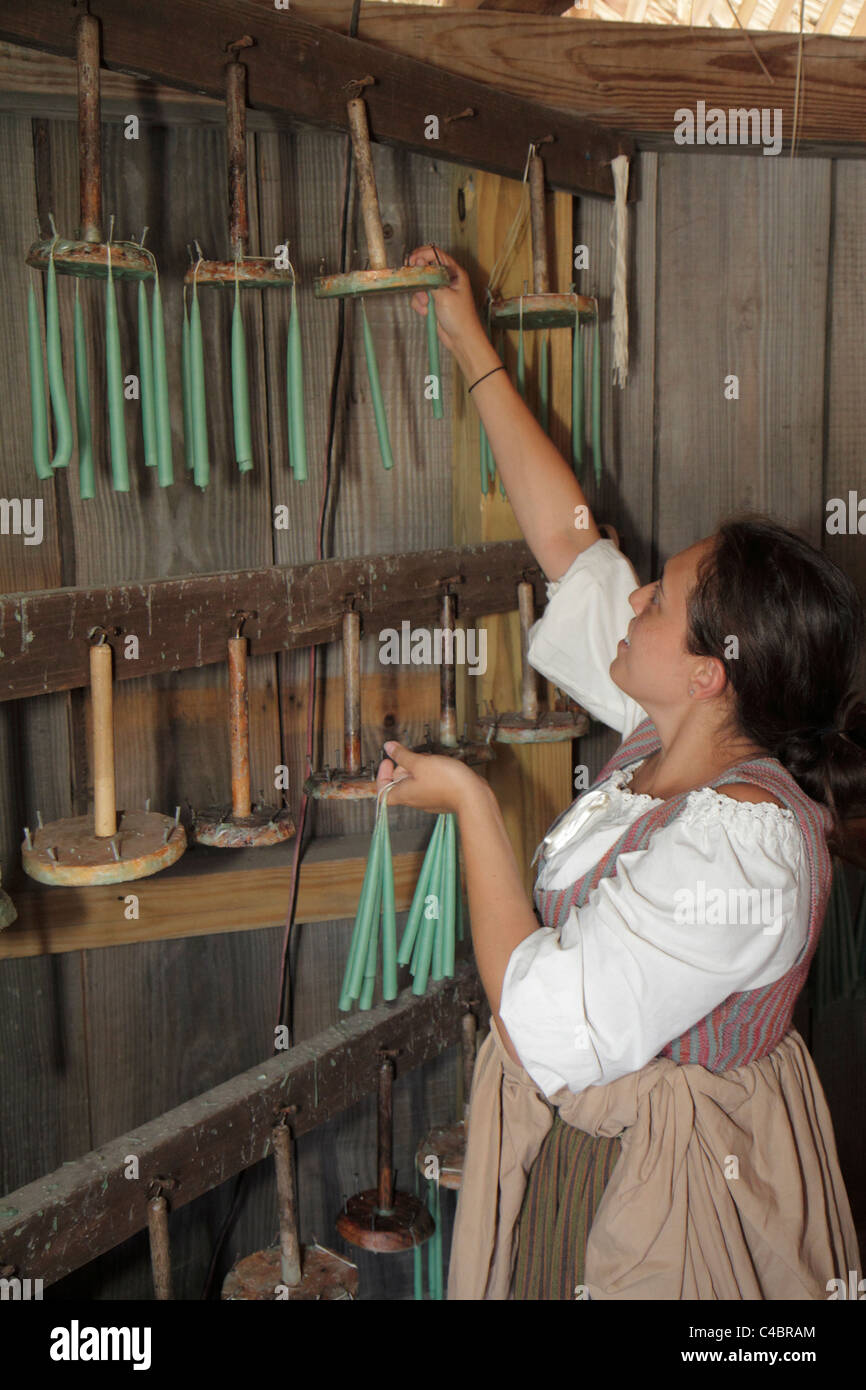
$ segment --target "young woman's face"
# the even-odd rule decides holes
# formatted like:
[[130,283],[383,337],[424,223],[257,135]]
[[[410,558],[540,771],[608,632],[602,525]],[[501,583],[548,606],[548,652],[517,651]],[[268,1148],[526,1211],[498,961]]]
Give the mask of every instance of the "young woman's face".
[[690,705],[689,688],[694,682],[697,665],[703,660],[686,651],[686,598],[696,582],[697,565],[713,544],[709,536],[669,559],[659,580],[635,590],[628,599],[636,615],[627,628],[628,644],[622,639],[609,669],[612,679],[657,722],[657,716]]

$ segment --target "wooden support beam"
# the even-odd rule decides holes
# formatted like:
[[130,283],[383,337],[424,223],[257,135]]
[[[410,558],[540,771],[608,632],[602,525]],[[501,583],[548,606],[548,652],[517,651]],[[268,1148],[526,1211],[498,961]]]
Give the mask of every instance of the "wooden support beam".
[[[632,141],[603,126],[541,103],[534,97],[515,98],[476,78],[456,77],[422,61],[391,52],[299,18],[297,12],[250,0],[152,0],[133,7],[124,0],[99,0],[104,67],[134,73],[219,98],[224,96],[225,45],[246,31],[255,38],[255,46],[244,51],[250,107],[280,112],[328,129],[347,130],[346,84],[369,73],[376,83],[364,89],[373,140],[521,179],[529,143],[549,134],[555,137],[545,153],[549,185],[570,191],[613,197],[610,162],[618,153],[632,153]],[[66,56],[72,56],[74,14],[56,0],[32,0],[26,5],[0,11],[0,38]],[[428,116],[439,117],[438,139],[429,138]],[[456,120],[469,107],[473,114]]]
[[[254,655],[338,640],[341,634],[344,601],[351,595],[370,632],[410,619],[413,625],[439,625],[442,579],[453,578],[460,617],[478,618],[516,608],[516,584],[525,568],[535,585],[539,613],[546,601],[544,578],[525,542],[515,541],[392,555],[379,555],[114,586],[106,589],[66,588],[0,597],[0,701],[89,685],[88,634],[95,625],[116,630],[116,681],[225,661],[233,611],[256,613],[243,627]],[[137,635],[139,645],[136,659],[122,659],[123,637]]]
[[[4,879],[4,887],[11,892],[19,918],[0,934],[0,960],[95,949],[142,942],[268,928],[284,922],[287,913],[295,839],[264,849],[221,850],[194,845],[166,871],[132,883],[85,887],[51,887],[28,879]],[[300,868],[295,924],[355,918],[370,848],[370,834],[314,838],[305,848]],[[396,912],[409,911],[430,835],[430,824],[419,829],[391,830]],[[130,893],[138,898],[138,918],[127,919],[124,901]]]
[[[292,1120],[293,1133],[299,1137],[351,1107],[375,1089],[378,1048],[397,1049],[396,1084],[409,1071],[428,1062],[459,1040],[462,1017],[473,1000],[482,1020],[490,1016],[473,961],[459,961],[453,979],[430,984],[422,998],[405,989],[394,1002],[344,1018],[315,1037],[269,1059],[83,1157],[4,1197],[0,1212],[0,1265],[12,1265],[20,1278],[40,1278],[49,1285],[130,1238],[147,1225],[147,1190],[157,1177],[169,1193],[173,1212],[268,1156],[272,1127],[284,1106],[298,1106]],[[139,1178],[128,1178],[130,1154],[138,1158]]]

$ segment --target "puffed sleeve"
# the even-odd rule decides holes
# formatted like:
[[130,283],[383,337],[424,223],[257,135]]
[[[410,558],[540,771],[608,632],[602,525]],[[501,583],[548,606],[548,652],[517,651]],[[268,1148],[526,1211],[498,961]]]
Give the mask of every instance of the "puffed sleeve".
[[600,721],[628,737],[646,716],[646,712],[615,684],[608,672],[620,638],[624,637],[634,614],[627,597],[641,585],[631,564],[612,541],[603,537],[579,554],[561,579],[547,583],[548,604],[543,614],[530,629],[528,655],[530,664]]
[[511,954],[503,982],[499,1011],[523,1066],[548,1097],[565,1085],[575,1093],[592,1084],[605,1084],[642,1067],[666,1045],[702,1019],[731,994],[774,982],[792,966],[807,942],[810,899],[808,865],[795,819],[761,813],[778,808],[740,803],[703,788],[688,802],[694,809],[656,832],[647,848],[619,855],[616,875],[603,878],[582,907],[572,909],[561,934],[544,926],[524,939]]

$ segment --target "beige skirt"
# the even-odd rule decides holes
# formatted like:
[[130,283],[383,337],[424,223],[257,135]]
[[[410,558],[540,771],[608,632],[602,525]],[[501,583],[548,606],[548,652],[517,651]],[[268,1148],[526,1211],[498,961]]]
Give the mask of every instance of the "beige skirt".
[[812,1058],[795,1029],[765,1058],[722,1073],[660,1057],[620,1080],[574,1094],[564,1088],[548,1101],[524,1069],[507,1055],[492,1018],[491,1031],[479,1051],[472,1087],[466,1158],[457,1209],[449,1270],[447,1299],[512,1299],[517,1227],[529,1174],[557,1111],[565,1122],[594,1136],[621,1137],[622,1149],[593,1220],[586,1246],[584,1286],[590,1299],[713,1300],[826,1300],[829,1281],[861,1273],[857,1238],[837,1155],[829,1109]]

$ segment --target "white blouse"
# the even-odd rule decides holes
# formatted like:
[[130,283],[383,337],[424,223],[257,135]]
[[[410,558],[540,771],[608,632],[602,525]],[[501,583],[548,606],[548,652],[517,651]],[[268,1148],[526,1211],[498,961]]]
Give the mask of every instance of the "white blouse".
[[[740,802],[706,786],[690,793],[678,818],[654,833],[648,848],[619,854],[616,877],[603,878],[581,908],[572,908],[561,932],[542,926],[513,950],[503,981],[500,1014],[525,1069],[548,1097],[565,1085],[575,1093],[592,1084],[605,1084],[640,1068],[733,993],[773,983],[789,970],[807,945],[810,904],[809,864],[794,812],[771,803]],[[529,662],[595,717],[628,736],[647,714],[614,684],[608,670],[633,614],[627,596],[641,586],[629,561],[609,539],[601,539],[580,554],[560,580],[547,583],[548,606],[530,631]],[[544,890],[571,885],[592,867],[635,819],[661,799],[631,792],[628,785],[641,762],[615,772],[599,787],[583,793],[535,853],[542,858],[536,883]]]

